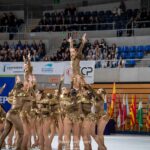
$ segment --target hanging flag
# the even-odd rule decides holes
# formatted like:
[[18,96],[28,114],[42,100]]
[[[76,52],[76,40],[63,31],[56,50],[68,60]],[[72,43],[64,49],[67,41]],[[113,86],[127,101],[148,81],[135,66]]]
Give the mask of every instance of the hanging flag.
[[137,123],[136,118],[136,113],[137,115],[136,110],[136,95],[134,95],[134,111],[135,123]]
[[121,104],[120,97],[119,95],[118,104],[119,106],[117,120],[117,124],[118,128],[120,128],[122,124],[122,109]]
[[106,114],[107,110],[107,96],[105,94],[104,101],[104,111]]
[[134,102],[134,96],[132,96],[132,101],[130,105],[130,125],[133,129],[133,125],[134,126],[136,121],[135,114],[135,110],[134,105],[135,107]]
[[125,93],[123,96],[122,110],[122,125],[125,125],[126,118],[127,116],[126,106],[125,97]]
[[116,99],[116,86],[114,82],[113,86],[113,90],[112,94],[111,103],[109,110],[109,114],[111,118],[112,117],[114,113],[114,106]]
[[128,94],[126,94],[126,112],[128,117],[130,114],[129,106],[128,99]]
[[137,120],[138,120],[139,127],[142,128],[143,126],[143,114],[142,101],[140,100],[138,108]]
[[[146,109],[146,127],[148,131],[150,128],[150,99],[149,99]],[[150,98],[150,97],[149,96],[149,98]]]

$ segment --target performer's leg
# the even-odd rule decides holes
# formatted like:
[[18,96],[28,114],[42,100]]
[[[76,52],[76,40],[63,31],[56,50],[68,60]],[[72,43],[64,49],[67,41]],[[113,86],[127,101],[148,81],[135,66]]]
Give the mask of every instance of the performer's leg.
[[1,123],[0,121],[0,136],[2,134],[4,127],[4,123],[3,122]]
[[38,143],[39,141],[39,146],[40,150],[44,150],[44,142],[43,129],[43,121],[41,120],[39,120],[37,126],[38,140],[39,140]]
[[77,121],[77,123],[76,121],[73,125],[73,149],[76,150],[80,150],[79,144],[80,140],[80,127],[81,123]]
[[43,121],[43,129],[44,143],[44,150],[50,150],[50,141],[49,136],[50,126],[50,122],[48,117],[46,118],[44,118]]
[[35,130],[36,136],[35,146],[38,146],[39,145],[39,141],[38,130],[38,123],[37,119],[38,121],[37,117],[35,120],[36,124],[34,122],[35,126]]
[[72,123],[69,118],[65,117],[64,120],[64,142],[65,150],[70,150],[70,147],[71,135]]
[[23,127],[24,133],[22,145],[23,149],[26,150],[29,148],[28,142],[30,141],[30,125],[28,121],[26,120],[28,119],[25,119],[21,122],[23,123]]
[[34,142],[31,146],[31,148],[33,148],[37,146],[38,144],[37,134],[36,129],[36,119],[34,118],[33,120],[31,117],[31,129],[30,140],[33,135]]
[[5,121],[4,130],[0,137],[0,149],[1,149],[5,140],[5,139],[8,135],[11,130],[11,129],[13,125],[11,122],[6,119]]
[[50,140],[49,138],[50,142],[50,147],[52,150],[52,142],[56,132],[56,124],[54,119],[50,119]]
[[14,148],[16,146],[18,137],[18,133],[14,127],[14,137],[15,135],[13,146]]
[[14,133],[14,129],[13,126],[8,136],[8,138],[7,142],[10,147],[14,146],[13,145],[12,141],[13,143],[12,139],[13,140]]
[[100,144],[100,148],[99,146],[100,150],[107,150],[107,149],[104,143],[104,131],[107,124],[109,120],[109,117],[105,116],[103,116],[103,118],[102,116],[98,122],[98,133]]
[[98,145],[100,145],[99,136],[95,134],[97,133],[95,133],[96,123],[95,122],[91,122],[91,129],[90,127],[91,131],[91,135],[94,139]]
[[61,116],[59,116],[58,119],[58,150],[62,150],[63,148],[63,136],[64,130],[63,121]]
[[90,126],[91,126],[88,120],[85,119],[82,123],[82,136],[84,144],[84,150],[90,150],[91,149],[91,145],[90,134]]
[[16,150],[25,150],[23,149],[22,149],[22,145],[24,132],[22,122],[19,116],[17,115],[13,116],[15,117],[12,116],[12,119],[11,119],[15,129],[16,129],[16,130],[18,134],[18,136],[16,146]]
[[[5,121],[1,122],[0,123],[0,137],[4,129],[4,123]],[[2,146],[3,147],[5,147],[5,141]]]

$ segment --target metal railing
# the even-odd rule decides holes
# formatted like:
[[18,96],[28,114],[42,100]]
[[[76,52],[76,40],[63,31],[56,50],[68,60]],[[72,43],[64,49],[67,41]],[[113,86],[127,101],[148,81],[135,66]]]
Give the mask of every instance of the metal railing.
[[[39,28],[49,27],[53,27],[55,29],[57,27],[61,27],[59,28],[64,27],[68,28],[72,26],[73,27],[78,27],[79,29],[78,30],[80,31],[82,27],[88,27],[86,28],[93,26],[94,28],[94,30],[99,30],[100,27],[104,28],[108,26],[109,26],[111,30],[114,30],[115,28],[115,24],[117,23],[114,22],[112,23],[99,23],[85,24],[67,24],[53,25],[37,25],[36,27],[41,27]],[[29,26],[27,27],[31,29],[36,28],[34,27],[36,26]],[[102,28],[101,30],[103,30]],[[107,30],[106,28],[105,30]]]
[[5,26],[0,26],[0,33],[6,32],[13,33],[19,32],[19,28],[16,26],[17,27]]
[[136,67],[150,67],[150,58],[146,59],[142,58],[144,59],[123,59],[121,63],[119,59],[107,60],[96,60],[95,67],[96,68],[119,68],[117,67],[121,68]]

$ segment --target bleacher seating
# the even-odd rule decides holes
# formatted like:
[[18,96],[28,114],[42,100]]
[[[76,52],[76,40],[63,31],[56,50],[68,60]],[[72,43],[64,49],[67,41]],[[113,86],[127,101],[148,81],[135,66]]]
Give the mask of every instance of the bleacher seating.
[[125,29],[127,24],[133,16],[135,19],[140,12],[140,10],[139,9],[131,10],[133,9],[129,9],[125,12],[123,12],[120,14],[114,13],[114,12],[110,10],[104,11],[89,11],[83,12],[83,11],[72,13],[74,14],[67,14],[67,16],[64,12],[52,13],[45,13],[43,17],[40,21],[38,26],[31,31],[33,32],[40,32],[59,31],[72,31],[76,30],[77,31],[81,30],[85,31],[90,30],[110,30],[115,28],[116,29]]
[[16,17],[12,12],[8,13],[5,13],[1,14],[0,19],[0,32],[6,32],[13,33],[18,32],[18,30],[22,23],[23,25],[24,21],[25,20]]

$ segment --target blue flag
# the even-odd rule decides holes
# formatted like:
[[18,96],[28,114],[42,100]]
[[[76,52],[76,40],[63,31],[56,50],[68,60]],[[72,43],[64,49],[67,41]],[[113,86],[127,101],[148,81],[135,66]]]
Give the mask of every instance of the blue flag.
[[107,112],[107,96],[105,94],[104,101],[104,112]]
[[4,110],[6,112],[7,112],[11,109],[11,105],[7,100],[8,95],[9,93],[13,88],[15,84],[15,76],[0,76],[0,87],[2,87],[5,83],[6,85],[6,86],[2,93],[0,95],[0,104]]

